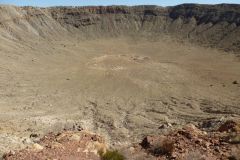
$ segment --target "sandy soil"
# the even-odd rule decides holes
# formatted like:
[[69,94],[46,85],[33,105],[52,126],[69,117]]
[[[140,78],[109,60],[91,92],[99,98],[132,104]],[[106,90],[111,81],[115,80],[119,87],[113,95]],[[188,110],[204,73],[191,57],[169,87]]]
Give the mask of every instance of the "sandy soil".
[[[208,49],[181,43],[164,37],[156,41],[142,38],[117,38],[82,41],[34,41],[27,43],[1,43],[0,58],[0,153],[13,149],[19,149],[31,143],[30,133],[43,134],[50,131],[58,131],[64,129],[73,129],[82,128],[103,135],[111,145],[122,146],[139,141],[144,135],[163,132],[157,128],[167,121],[177,127],[189,122],[196,123],[207,119],[236,118],[240,116],[240,60],[234,55],[212,49]],[[239,84],[232,84],[236,80]]]

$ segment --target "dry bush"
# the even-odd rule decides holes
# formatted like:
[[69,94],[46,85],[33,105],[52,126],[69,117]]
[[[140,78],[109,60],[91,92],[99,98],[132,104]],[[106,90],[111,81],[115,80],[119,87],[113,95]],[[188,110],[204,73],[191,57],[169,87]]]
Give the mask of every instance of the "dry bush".
[[125,157],[120,153],[116,150],[112,151],[107,150],[106,153],[100,152],[99,151],[100,158],[101,156],[101,160],[125,160]]

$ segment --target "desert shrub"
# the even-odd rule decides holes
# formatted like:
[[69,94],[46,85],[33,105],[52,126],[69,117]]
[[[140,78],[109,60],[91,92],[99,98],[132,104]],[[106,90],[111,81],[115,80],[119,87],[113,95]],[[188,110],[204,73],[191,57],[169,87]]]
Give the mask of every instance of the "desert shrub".
[[116,150],[112,151],[107,150],[109,151],[106,151],[106,153],[101,152],[99,153],[101,158],[101,160],[123,160],[126,158]]

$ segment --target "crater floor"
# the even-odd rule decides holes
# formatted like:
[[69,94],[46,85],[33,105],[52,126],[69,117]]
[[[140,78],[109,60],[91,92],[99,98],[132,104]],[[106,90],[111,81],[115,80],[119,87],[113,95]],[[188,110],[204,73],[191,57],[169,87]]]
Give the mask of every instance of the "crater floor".
[[[129,38],[121,37],[115,38],[79,41],[72,42],[68,41],[36,41],[29,46],[25,45],[10,46],[6,45],[4,49],[9,51],[0,50],[0,111],[0,151],[4,152],[15,148],[19,149],[27,144],[25,139],[32,133],[41,134],[51,131],[56,131],[64,129],[81,128],[95,132],[105,136],[110,144],[119,145],[126,145],[138,141],[145,135],[164,132],[159,127],[164,123],[170,123],[177,127],[189,122],[196,123],[208,119],[240,117],[240,74],[239,70],[240,66],[239,58],[234,55],[212,49],[204,48],[176,41],[167,37],[155,41],[143,38]],[[239,84],[233,84],[235,80]]]

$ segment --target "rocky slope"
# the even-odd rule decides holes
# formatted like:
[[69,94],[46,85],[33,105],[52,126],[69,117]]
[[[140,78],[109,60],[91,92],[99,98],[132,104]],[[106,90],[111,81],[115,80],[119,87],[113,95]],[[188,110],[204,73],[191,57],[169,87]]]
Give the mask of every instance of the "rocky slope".
[[[51,133],[46,135],[37,142],[31,145],[27,148],[19,151],[11,151],[3,156],[5,160],[24,160],[29,159],[33,160],[58,159],[67,160],[78,159],[81,157],[82,160],[122,160],[126,159],[133,160],[151,160],[155,159],[160,160],[172,159],[183,160],[193,160],[197,159],[210,160],[223,160],[227,159],[232,160],[239,160],[240,152],[240,123],[236,121],[227,121],[225,122],[220,122],[220,126],[216,125],[214,128],[210,127],[200,129],[192,124],[189,124],[180,129],[170,131],[169,133],[160,135],[149,135],[144,138],[141,143],[132,145],[132,146],[121,148],[117,151],[108,147],[105,143],[104,138],[98,135],[84,131],[72,132],[74,131],[64,131],[57,134]],[[203,131],[203,129],[212,129],[212,131]],[[213,121],[208,121],[205,123],[213,123]]]
[[213,5],[184,4],[179,6],[163,8],[156,6],[136,6],[132,7],[122,6],[96,7],[64,7],[42,8],[25,7],[1,6],[0,11],[0,25],[1,39],[7,38],[14,39],[26,39],[28,36],[32,38],[38,36],[41,38],[50,38],[55,39],[60,38],[65,34],[71,37],[82,38],[110,37],[122,35],[150,35],[155,38],[159,37],[163,34],[167,34],[181,39],[182,40],[187,40],[201,45],[219,48],[228,51],[230,50],[239,53],[240,47],[240,17],[240,6],[227,4]]

